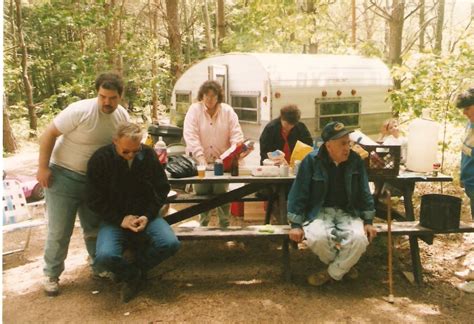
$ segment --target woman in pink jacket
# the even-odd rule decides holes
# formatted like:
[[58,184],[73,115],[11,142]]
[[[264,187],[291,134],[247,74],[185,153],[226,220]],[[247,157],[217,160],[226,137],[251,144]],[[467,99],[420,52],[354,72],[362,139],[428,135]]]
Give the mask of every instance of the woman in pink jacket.
[[[239,123],[238,117],[232,107],[222,102],[224,97],[221,85],[215,81],[206,81],[201,86],[198,92],[198,102],[191,105],[185,117],[183,134],[186,145],[186,152],[192,154],[199,164],[204,165],[213,164],[216,159],[223,153],[232,146],[243,142],[243,133]],[[225,193],[228,189],[228,184],[194,184],[194,192],[199,195]],[[227,204],[217,208],[220,227],[226,227],[229,225],[229,213],[230,205]],[[207,226],[209,222],[209,212],[205,212],[200,215],[200,222],[201,226]]]

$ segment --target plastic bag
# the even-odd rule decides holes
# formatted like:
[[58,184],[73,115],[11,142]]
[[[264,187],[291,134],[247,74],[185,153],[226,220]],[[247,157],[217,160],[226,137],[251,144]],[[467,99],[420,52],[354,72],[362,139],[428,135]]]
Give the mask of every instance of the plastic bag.
[[313,151],[313,147],[310,146],[298,140],[296,143],[290,158],[290,165],[294,167],[294,161],[299,160],[303,160],[306,155]]
[[196,176],[197,174],[197,170],[195,162],[192,158],[188,157],[185,155],[179,155],[175,156],[170,156],[167,164],[166,169],[170,174],[172,178],[180,178]]

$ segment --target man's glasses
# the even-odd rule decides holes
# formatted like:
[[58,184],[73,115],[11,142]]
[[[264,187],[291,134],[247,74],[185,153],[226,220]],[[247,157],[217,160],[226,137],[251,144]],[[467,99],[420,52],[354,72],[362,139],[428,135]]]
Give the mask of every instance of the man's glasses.
[[126,155],[131,154],[135,155],[139,153],[142,149],[142,145],[140,145],[140,147],[136,150],[133,151],[125,150],[122,151],[122,154]]

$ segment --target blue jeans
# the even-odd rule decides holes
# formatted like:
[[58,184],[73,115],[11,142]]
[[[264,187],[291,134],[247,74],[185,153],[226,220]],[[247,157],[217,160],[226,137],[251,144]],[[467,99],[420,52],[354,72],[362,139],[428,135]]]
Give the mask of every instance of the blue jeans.
[[474,190],[472,191],[466,188],[465,190],[466,194],[469,198],[470,199],[471,217],[474,221]]
[[100,222],[98,216],[86,206],[85,192],[86,188],[86,176],[61,167],[53,164],[50,167],[53,178],[51,187],[45,189],[47,211],[48,217],[48,231],[44,255],[45,265],[43,270],[45,275],[51,277],[59,277],[64,270],[64,262],[67,256],[70,240],[74,227],[76,216],[78,213],[83,232],[86,248],[92,260],[95,256],[95,250],[98,228]]
[[[101,222],[97,242],[97,252],[95,261],[95,265],[112,272],[121,280],[128,281],[138,275],[139,271],[146,272],[176,253],[180,246],[180,243],[170,225],[161,217],[158,217],[148,223],[144,231],[139,233],[135,233],[129,230],[124,229],[117,225]],[[122,256],[127,243],[132,248],[136,248],[135,262],[131,263]],[[137,242],[144,243],[137,246]]]
[[[224,193],[228,191],[228,184],[218,183],[214,184],[195,184],[193,185],[195,193],[198,195],[216,194],[220,194]],[[230,210],[230,204],[225,204],[216,208],[218,216],[219,222],[220,227],[225,228],[229,226]],[[200,226],[208,226],[210,219],[210,211],[200,213]]]

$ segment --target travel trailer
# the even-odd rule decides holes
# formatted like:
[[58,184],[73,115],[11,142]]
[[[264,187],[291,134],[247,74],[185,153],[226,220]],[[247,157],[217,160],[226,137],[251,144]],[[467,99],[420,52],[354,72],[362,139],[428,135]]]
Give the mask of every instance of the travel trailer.
[[278,116],[282,107],[288,104],[296,104],[301,110],[302,120],[314,135],[318,135],[326,123],[332,120],[339,120],[352,129],[359,128],[365,133],[370,135],[378,133],[383,121],[391,117],[391,106],[387,96],[393,86],[393,82],[388,68],[380,59],[349,55],[276,54],[232,53],[207,58],[191,66],[177,81],[172,92],[171,123],[181,127],[186,113],[191,103],[196,101],[199,87],[205,80],[215,80],[221,83],[224,89],[225,101],[233,107],[239,118],[246,137],[257,139],[267,123]]

